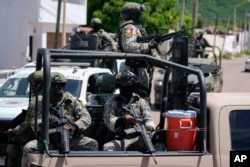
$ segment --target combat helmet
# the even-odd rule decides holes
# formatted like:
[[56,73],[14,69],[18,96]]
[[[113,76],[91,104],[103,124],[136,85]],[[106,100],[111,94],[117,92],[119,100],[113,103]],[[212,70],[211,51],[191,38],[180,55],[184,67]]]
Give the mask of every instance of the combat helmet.
[[115,88],[115,77],[111,74],[103,74],[99,76],[98,77],[96,81],[96,86],[98,90],[98,92],[105,93],[113,93],[113,92]]
[[36,71],[32,73],[28,76],[27,81],[30,82],[36,82],[44,80],[43,79],[43,71]]
[[119,73],[116,78],[116,83],[118,87],[121,86],[132,86],[138,83],[138,80],[137,76],[133,73],[129,71],[123,71]]
[[121,9],[120,13],[120,17],[124,20],[137,20],[139,16],[140,15],[142,14],[140,13],[146,10],[146,8],[143,4],[139,4],[134,2],[128,2],[124,4]]
[[146,97],[148,96],[147,91],[148,93],[148,88],[147,88],[140,82],[139,81],[137,76],[133,73],[129,71],[126,71],[124,70],[117,75],[116,80],[117,87],[118,87],[123,95],[127,94],[128,98],[130,93],[130,96],[132,92],[137,94],[141,96],[142,97]]
[[90,21],[90,25],[93,29],[97,30],[101,28],[102,27],[102,23],[101,19],[97,18],[92,18],[91,23]]
[[51,83],[54,84],[66,84],[67,82],[66,78],[65,77],[62,73],[58,72],[52,72],[51,75]]
[[63,96],[64,92],[64,88],[66,84],[67,81],[65,77],[62,73],[58,72],[52,72],[51,75],[51,89],[50,87],[51,99],[52,103],[54,103],[58,101]]
[[44,71],[36,71],[32,73],[28,76],[27,80],[30,84],[30,89],[31,91],[29,92],[35,92],[33,93],[38,92],[41,90],[42,90],[43,73],[43,72]]

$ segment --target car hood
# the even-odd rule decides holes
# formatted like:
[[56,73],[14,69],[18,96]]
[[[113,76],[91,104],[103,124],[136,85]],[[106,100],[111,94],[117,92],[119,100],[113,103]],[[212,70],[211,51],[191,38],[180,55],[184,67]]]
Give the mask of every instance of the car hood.
[[11,120],[21,113],[22,111],[22,109],[27,109],[28,103],[28,98],[0,98],[0,120],[2,120],[6,121]]

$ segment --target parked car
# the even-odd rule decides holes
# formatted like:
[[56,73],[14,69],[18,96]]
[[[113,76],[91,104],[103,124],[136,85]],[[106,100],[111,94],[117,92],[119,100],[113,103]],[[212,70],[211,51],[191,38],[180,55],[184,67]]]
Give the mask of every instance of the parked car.
[[250,56],[247,56],[247,57],[245,61],[245,72],[246,72],[250,71]]

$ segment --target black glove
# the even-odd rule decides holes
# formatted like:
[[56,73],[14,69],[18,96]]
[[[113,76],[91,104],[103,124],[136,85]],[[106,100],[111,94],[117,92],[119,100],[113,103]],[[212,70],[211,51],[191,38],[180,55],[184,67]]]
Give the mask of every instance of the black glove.
[[156,48],[158,44],[158,43],[155,39],[151,39],[148,44],[149,47],[152,48]]

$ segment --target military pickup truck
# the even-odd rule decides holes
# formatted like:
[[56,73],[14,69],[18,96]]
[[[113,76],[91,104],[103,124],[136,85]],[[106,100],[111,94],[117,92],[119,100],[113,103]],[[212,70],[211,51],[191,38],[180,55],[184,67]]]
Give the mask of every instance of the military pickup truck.
[[[195,43],[190,43],[189,41],[188,48],[188,66],[191,66],[196,67],[201,69],[205,77],[206,84],[206,88],[207,92],[220,92],[222,91],[223,83],[223,70],[221,62],[221,50],[217,47],[211,47],[210,50],[203,50],[204,53],[208,55],[210,53],[212,56],[208,58],[195,57],[195,51],[196,51],[194,47]],[[156,108],[159,108],[160,104],[160,100],[162,95],[162,85],[164,74],[165,71],[161,69],[158,70],[159,75],[154,81],[154,92],[155,102],[154,104]],[[188,78],[188,89],[193,92],[198,92],[199,90],[198,79],[196,75],[189,75]],[[169,80],[171,83],[171,79],[172,75],[170,72]],[[218,49],[219,56],[218,57],[215,53]],[[168,60],[171,61],[172,57],[168,57]]]
[[[62,153],[57,150],[52,150],[48,148],[49,138],[49,123],[47,119],[49,112],[49,104],[43,106],[43,121],[41,137],[42,150],[35,150],[29,153],[29,160],[30,166],[36,167],[44,166],[48,167],[63,166],[100,167],[109,166],[122,167],[126,166],[135,167],[185,167],[230,167],[238,166],[249,163],[249,154],[245,151],[250,150],[250,103],[249,101],[250,93],[207,93],[205,79],[203,72],[198,68],[187,65],[187,44],[188,39],[185,37],[178,37],[173,48],[173,60],[172,62],[148,55],[142,54],[138,54],[111,52],[99,52],[72,50],[68,51],[58,49],[53,50],[42,48],[38,50],[37,57],[36,70],[43,69],[44,73],[43,98],[45,105],[49,100],[49,95],[50,59],[67,59],[74,60],[99,59],[103,60],[108,59],[132,59],[135,61],[143,61],[152,63],[153,65],[166,71],[164,75],[160,111],[159,123],[151,140],[143,140],[146,146],[153,144],[154,148],[147,146],[148,150],[144,152],[136,151],[102,151],[101,149],[97,151],[79,151],[71,150],[66,153]],[[187,79],[188,75],[197,75],[199,87],[199,92],[189,92],[187,88]],[[102,106],[94,105],[86,105],[94,121],[102,121],[102,119],[95,119],[96,116],[102,117]],[[169,86],[169,71],[172,71],[173,75]],[[91,113],[96,110],[100,112],[95,114]],[[157,147],[160,145],[165,147]],[[136,134],[141,136],[141,133]]]

